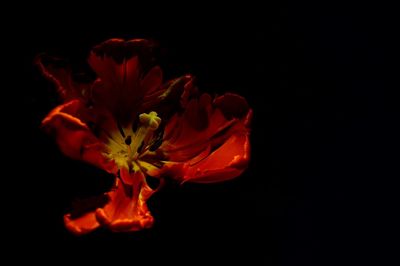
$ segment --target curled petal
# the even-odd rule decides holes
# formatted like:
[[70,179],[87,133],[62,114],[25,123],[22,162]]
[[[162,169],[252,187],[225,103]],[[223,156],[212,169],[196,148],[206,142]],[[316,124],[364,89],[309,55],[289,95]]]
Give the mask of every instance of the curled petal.
[[[208,94],[199,93],[192,76],[188,75],[163,83],[163,74],[161,68],[155,65],[152,57],[154,46],[152,42],[140,38],[127,41],[120,39],[110,39],[93,48],[88,59],[89,64],[98,77],[89,83],[76,83],[72,77],[71,70],[53,59],[49,60],[38,56],[37,64],[45,76],[56,84],[64,103],[52,110],[42,122],[43,128],[55,137],[60,150],[70,158],[87,162],[115,175],[115,184],[112,190],[100,196],[77,202],[72,212],[64,216],[64,221],[68,230],[78,235],[90,232],[99,227],[105,227],[115,232],[134,231],[152,227],[154,220],[147,207],[147,201],[154,192],[158,191],[168,177],[181,183],[188,182],[207,183],[228,180],[240,175],[247,167],[250,155],[249,134],[252,111],[244,98],[230,92],[214,99]],[[156,122],[146,119],[146,115],[156,115]]]
[[187,182],[204,183],[208,183],[224,181],[237,177],[245,170],[248,164],[250,156],[250,148],[248,134],[239,134],[232,136],[221,146],[210,153],[210,149],[206,149],[197,156],[187,162],[165,162],[164,166],[160,169],[153,169],[148,173],[151,175],[160,177],[160,176],[172,178],[182,183]]
[[76,115],[82,107],[82,103],[78,100],[73,100],[57,107],[52,111],[48,115],[42,122],[42,126],[46,131],[54,136],[61,151],[70,158],[87,162],[107,171],[111,173],[116,171],[114,162],[104,156],[104,151],[106,151],[106,146],[96,138],[85,123],[73,115]]
[[40,55],[36,57],[35,62],[44,76],[55,84],[58,92],[64,101],[68,101],[72,99],[79,98],[82,100],[87,100],[90,95],[91,91],[91,82],[78,82],[73,79],[72,75],[71,70],[64,61],[59,59],[50,57],[45,55]]
[[[189,181],[196,182],[216,182],[230,179],[240,175],[247,166],[250,151],[249,138],[249,131],[248,124],[251,118],[251,110],[243,98],[234,94],[226,94],[217,98],[213,101],[208,94],[203,94],[197,99],[192,99],[188,101],[184,113],[173,116],[165,128],[164,137],[164,141],[155,156],[161,154],[165,157],[160,157],[165,163],[161,169],[153,170],[149,173],[155,176],[161,176],[165,175],[183,182]],[[230,100],[237,105],[237,109],[234,109]]]
[[74,216],[70,214],[64,215],[64,221],[68,230],[78,235],[87,233],[101,226],[106,227],[113,231],[119,232],[136,231],[153,226],[154,220],[147,207],[146,201],[153,194],[153,190],[146,184],[143,173],[139,171],[138,172],[132,173],[130,179],[133,184],[127,184],[116,178],[115,188],[111,191],[105,194],[108,198],[108,202],[104,206],[100,206],[96,209],[92,210],[78,216]]
[[183,182],[189,181],[193,182],[206,183],[224,181],[239,176],[244,171],[248,164],[250,151],[249,139],[246,134],[232,135],[223,145],[214,151],[204,159],[199,162],[192,165],[188,168],[183,177]]
[[[235,116],[231,114],[229,118],[225,116],[222,110],[212,100],[208,94],[202,94],[199,98],[188,101],[185,111],[181,114],[177,114],[171,118],[165,128],[164,135],[164,142],[159,148],[166,156],[168,161],[187,161],[196,156],[210,145],[214,148],[221,145],[232,135],[242,132],[250,132],[245,123],[250,121],[251,116],[247,115],[243,118]],[[249,115],[252,111],[248,107],[246,110]]]
[[67,229],[73,233],[77,235],[80,235],[88,233],[96,229],[100,226],[100,223],[97,221],[96,216],[94,212],[92,212],[84,215],[78,218],[73,219],[71,218],[71,214],[68,214],[64,216],[64,222]]
[[238,118],[240,119],[246,117],[250,109],[246,100],[241,96],[236,94],[231,93],[227,93],[223,95],[218,97],[214,100],[214,106],[221,110],[224,115],[227,119]]

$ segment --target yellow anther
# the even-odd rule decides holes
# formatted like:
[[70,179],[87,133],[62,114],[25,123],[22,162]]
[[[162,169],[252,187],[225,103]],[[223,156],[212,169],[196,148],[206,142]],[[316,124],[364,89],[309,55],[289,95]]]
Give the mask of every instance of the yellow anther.
[[144,113],[139,115],[139,119],[142,125],[153,131],[157,129],[158,128],[160,123],[161,123],[161,119],[158,117],[156,112],[153,111],[148,114]]
[[156,112],[153,111],[147,114],[145,113],[139,115],[140,126],[139,127],[135,133],[135,135],[130,145],[131,148],[129,157],[133,159],[134,160],[137,158],[138,154],[138,149],[142,144],[142,142],[147,142],[149,138],[151,138],[153,131],[155,131],[159,126],[161,122],[161,120],[158,116]]

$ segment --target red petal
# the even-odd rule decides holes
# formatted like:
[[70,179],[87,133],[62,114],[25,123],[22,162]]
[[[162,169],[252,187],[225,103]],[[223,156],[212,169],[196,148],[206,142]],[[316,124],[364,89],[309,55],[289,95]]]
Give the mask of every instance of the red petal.
[[130,173],[128,168],[124,167],[123,166],[120,170],[120,177],[124,184],[130,185],[134,184],[135,179],[134,181],[135,176]]
[[[153,171],[152,175],[159,176],[165,174],[181,181],[206,182],[215,182],[230,179],[239,175],[247,166],[249,155],[249,144],[248,137],[249,131],[247,125],[251,118],[251,111],[244,99],[239,96],[232,94],[226,94],[218,98],[212,102],[209,94],[204,94],[198,99],[193,99],[187,102],[185,112],[181,115],[175,115],[168,123],[165,128],[164,136],[164,141],[159,149],[166,158],[165,165],[162,169]],[[238,110],[232,110],[230,100],[238,105]],[[175,176],[171,175],[173,171]]]
[[76,218],[73,218],[71,214],[64,215],[64,219],[67,229],[76,234],[85,234],[101,226],[107,227],[113,231],[137,231],[142,229],[151,227],[154,221],[153,217],[147,208],[146,202],[153,193],[153,191],[146,185],[144,176],[142,172],[139,171],[131,174],[132,185],[125,184],[118,179],[116,179],[115,188],[106,194],[109,200],[105,205]]
[[144,176],[142,172],[138,171],[138,172],[133,173],[131,178],[133,185],[124,184],[118,180],[117,181],[115,190],[108,193],[110,197],[110,202],[103,208],[96,210],[96,215],[98,222],[114,231],[135,231],[152,226],[154,220],[147,208],[146,202],[152,194],[152,190],[144,183]]
[[100,226],[100,225],[96,218],[95,212],[90,212],[80,217],[75,219],[71,219],[71,215],[69,214],[65,215],[64,218],[64,222],[67,229],[73,233],[79,235],[85,234],[90,232],[94,230]]
[[86,124],[78,118],[74,116],[82,107],[81,101],[74,100],[57,107],[43,120],[42,125],[49,133],[54,134],[57,143],[61,151],[66,155],[73,159],[80,160],[93,164],[96,166],[109,172],[115,172],[115,164],[104,156],[103,153],[106,149],[105,145],[98,140],[91,132]]
[[208,94],[204,94],[198,99],[192,99],[186,106],[185,112],[181,115],[176,115],[170,120],[166,126],[164,134],[164,141],[160,148],[169,158],[172,161],[186,161],[191,159],[210,145],[219,145],[231,135],[237,131],[249,131],[242,126],[240,121],[234,119],[230,120],[226,119],[219,109],[212,106],[211,99]]
[[237,177],[245,170],[248,164],[250,155],[250,148],[248,136],[245,134],[232,135],[221,147],[220,147],[210,154],[207,149],[191,160],[187,162],[183,162],[179,163],[175,162],[166,162],[162,168],[156,170],[154,169],[148,172],[149,175],[160,177],[169,177],[182,182],[210,183],[224,181]]
[[203,183],[223,181],[236,177],[242,173],[247,166],[250,154],[250,148],[248,136],[244,134],[239,135],[232,135],[223,145],[213,152],[205,159],[194,165],[190,166],[183,177],[183,181],[199,182]]

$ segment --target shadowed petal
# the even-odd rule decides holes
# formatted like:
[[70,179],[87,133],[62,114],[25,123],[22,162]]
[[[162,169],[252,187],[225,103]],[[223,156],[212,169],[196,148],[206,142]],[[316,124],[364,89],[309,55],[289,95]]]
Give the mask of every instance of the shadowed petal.
[[88,61],[91,66],[98,76],[98,78],[93,87],[93,99],[95,105],[104,106],[107,108],[123,122],[131,118],[132,113],[138,109],[145,95],[151,93],[161,85],[162,79],[162,70],[158,67],[148,68],[152,62],[150,53],[149,52],[152,48],[152,44],[148,41],[140,39],[125,41],[121,39],[110,39],[95,47],[92,51]]
[[167,120],[175,113],[182,110],[186,105],[191,97],[197,93],[197,88],[193,84],[193,77],[190,75],[186,75],[172,80],[171,80],[149,93],[146,94],[141,103],[140,112],[156,111],[161,116],[162,120]]
[[142,172],[131,173],[131,181],[135,184],[127,185],[116,178],[115,188],[104,195],[107,196],[108,200],[106,204],[99,202],[97,209],[88,210],[87,212],[76,217],[70,214],[64,215],[64,221],[68,230],[78,235],[87,233],[95,229],[100,226],[106,227],[113,231],[119,232],[136,231],[153,226],[154,220],[145,203],[154,192],[145,182],[144,176]]
[[163,79],[163,74],[161,68],[157,66],[151,69],[143,79],[140,84],[142,88],[146,93],[146,95],[150,95],[152,93],[158,88],[160,87]]
[[39,55],[41,56],[36,57],[35,62],[44,76],[55,84],[57,88],[59,94],[64,101],[68,101],[75,98],[86,99],[90,96],[91,90],[91,83],[77,82],[72,78],[72,74],[70,69],[64,61],[59,59],[44,55]]
[[218,97],[214,100],[214,106],[220,109],[227,119],[237,118],[241,119],[243,118],[248,114],[249,108],[247,101],[241,96],[236,94],[231,93],[227,93],[223,95]]

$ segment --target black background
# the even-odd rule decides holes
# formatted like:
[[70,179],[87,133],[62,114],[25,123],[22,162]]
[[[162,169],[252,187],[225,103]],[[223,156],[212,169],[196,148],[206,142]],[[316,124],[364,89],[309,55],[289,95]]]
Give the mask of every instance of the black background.
[[[23,26],[12,32],[12,57],[17,56],[15,92],[22,105],[11,119],[23,149],[15,149],[17,165],[12,176],[16,183],[11,187],[19,192],[8,198],[18,207],[12,207],[17,229],[13,230],[16,247],[34,261],[58,263],[56,261],[89,262],[108,260],[136,265],[145,262],[192,264],[196,262],[228,264],[234,262],[249,265],[365,265],[369,262],[383,260],[395,248],[389,243],[394,232],[390,229],[396,209],[393,203],[396,195],[392,182],[399,174],[395,169],[398,140],[398,93],[390,77],[395,73],[390,49],[395,33],[389,8],[376,7],[372,4],[322,5],[299,3],[221,8],[183,5],[173,9],[149,7],[112,5],[104,6],[99,5],[87,7],[79,5],[35,6],[35,10],[16,13],[15,20],[20,20]],[[76,65],[84,63],[90,48],[109,38],[151,38],[160,43],[159,60],[167,79],[188,73],[195,74],[200,90],[219,94],[229,91],[243,95],[254,110],[252,133],[252,159],[248,170],[236,180],[219,184],[205,185],[186,184],[182,186],[170,184],[150,199],[149,205],[156,221],[152,229],[130,234],[113,234],[102,230],[77,238],[64,229],[62,218],[74,198],[102,193],[111,183],[109,176],[94,168],[68,159],[61,155],[53,141],[39,129],[40,120],[59,102],[53,85],[43,78],[33,64],[34,56],[43,52],[70,59]]]

